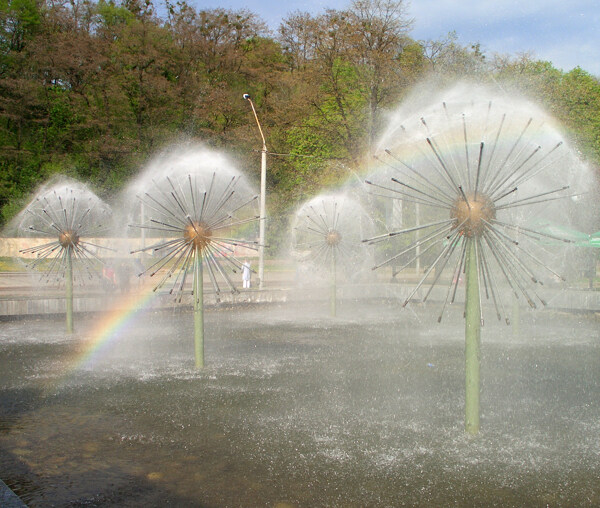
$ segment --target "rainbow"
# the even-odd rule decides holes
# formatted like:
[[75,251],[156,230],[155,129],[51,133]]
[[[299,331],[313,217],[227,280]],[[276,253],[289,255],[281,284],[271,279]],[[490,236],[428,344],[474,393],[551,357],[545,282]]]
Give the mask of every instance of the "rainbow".
[[52,384],[52,388],[56,388],[70,376],[77,371],[92,364],[95,358],[108,348],[113,343],[123,337],[123,333],[135,320],[140,312],[149,306],[155,297],[154,285],[147,285],[139,291],[125,294],[115,301],[110,311],[100,315],[98,322],[87,334],[86,338],[80,342],[76,352],[66,362],[66,367],[56,381]]

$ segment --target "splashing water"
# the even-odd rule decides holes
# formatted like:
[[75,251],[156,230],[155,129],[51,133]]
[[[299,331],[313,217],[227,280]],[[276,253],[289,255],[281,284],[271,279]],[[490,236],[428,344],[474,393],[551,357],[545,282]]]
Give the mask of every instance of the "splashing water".
[[368,265],[369,261],[368,251],[361,242],[362,238],[369,235],[372,230],[372,220],[358,201],[344,194],[320,195],[303,204],[297,211],[294,217],[291,238],[293,255],[298,262],[306,266],[306,269],[320,276],[329,271],[332,263],[339,264],[343,272],[350,275],[357,274]]
[[[459,282],[466,268],[468,255],[473,248],[477,276],[481,290],[480,297],[492,302],[498,319],[508,320],[506,306],[499,287],[506,286],[516,299],[523,299],[533,308],[547,304],[538,289],[546,281],[565,280],[556,267],[557,250],[572,241],[555,232],[555,223],[575,222],[578,212],[575,200],[589,190],[590,173],[563,140],[546,114],[528,102],[491,96],[487,90],[457,87],[446,93],[438,103],[418,114],[395,120],[380,141],[375,157],[381,167],[367,180],[376,195],[400,200],[409,206],[421,208],[421,221],[369,238],[367,242],[372,245],[397,237],[407,237],[403,245],[375,267],[401,262],[400,272],[419,259],[426,260],[427,269],[404,305],[415,295],[430,277],[430,285],[422,300],[426,301],[436,284],[443,283],[443,271],[450,266],[445,299],[437,321],[442,319],[446,305],[454,303]],[[554,259],[544,258],[551,252]]]
[[130,226],[135,229],[149,231],[156,241],[149,246],[143,246],[131,253],[151,251],[159,259],[144,271],[152,276],[161,274],[155,290],[162,288],[168,282],[172,282],[169,292],[176,295],[176,301],[181,301],[189,274],[194,271],[196,257],[201,256],[216,294],[222,291],[218,278],[222,279],[231,292],[237,291],[228,273],[237,273],[242,267],[242,262],[238,257],[238,251],[257,250],[255,224],[259,218],[255,209],[258,196],[251,189],[244,176],[223,156],[205,149],[196,148],[160,157],[151,164],[139,180],[132,186],[140,202],[147,211],[149,219]]
[[33,258],[27,266],[32,269],[40,268],[43,280],[61,282],[65,280],[68,265],[73,261],[73,279],[80,281],[98,276],[102,262],[98,249],[111,250],[92,240],[107,233],[111,218],[111,209],[83,184],[69,179],[43,187],[19,216],[19,233],[23,236],[47,238],[49,241],[21,250],[21,254]]

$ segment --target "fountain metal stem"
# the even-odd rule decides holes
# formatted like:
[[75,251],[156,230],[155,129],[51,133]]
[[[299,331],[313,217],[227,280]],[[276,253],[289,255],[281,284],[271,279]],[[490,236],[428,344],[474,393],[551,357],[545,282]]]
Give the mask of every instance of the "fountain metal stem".
[[466,280],[465,323],[465,431],[472,435],[479,433],[480,364],[480,348],[481,314],[479,292],[479,285],[477,265],[477,257],[474,239],[469,239],[467,251]]
[[332,254],[331,277],[330,305],[330,311],[331,317],[336,317],[336,295],[337,291],[336,284],[336,255],[335,248],[332,248],[331,252]]
[[519,336],[520,332],[520,310],[519,303],[517,299],[513,299],[511,320],[513,336]]
[[194,303],[194,319],[195,341],[195,364],[197,369],[204,368],[204,327],[203,304],[203,277],[202,254],[201,248],[196,247],[195,252],[194,283],[193,293]]
[[68,246],[66,250],[66,269],[65,274],[66,308],[66,327],[67,333],[73,333],[73,275],[72,252],[72,247]]

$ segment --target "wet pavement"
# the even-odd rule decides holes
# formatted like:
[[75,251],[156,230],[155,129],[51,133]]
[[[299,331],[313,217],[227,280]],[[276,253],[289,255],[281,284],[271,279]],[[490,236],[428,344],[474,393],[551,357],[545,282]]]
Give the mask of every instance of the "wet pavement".
[[484,327],[482,334],[481,434],[471,438],[463,432],[464,376],[464,335],[460,309],[453,309],[442,326],[435,323],[436,307],[415,305],[401,311],[400,305],[382,301],[340,301],[338,318],[329,318],[327,305],[316,302],[209,309],[206,313],[206,368],[198,373],[193,366],[192,314],[181,309],[133,314],[109,331],[101,314],[77,321],[75,337],[64,335],[62,320],[42,319],[0,323],[0,469],[4,481],[30,506],[296,506],[600,506],[600,406],[600,329],[596,316],[552,312],[522,313],[519,330],[495,324]]

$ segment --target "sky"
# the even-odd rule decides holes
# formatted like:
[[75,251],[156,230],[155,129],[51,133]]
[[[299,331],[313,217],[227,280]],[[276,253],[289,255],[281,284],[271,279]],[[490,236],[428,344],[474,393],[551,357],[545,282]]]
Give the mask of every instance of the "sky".
[[[418,40],[441,39],[451,31],[456,31],[460,44],[479,43],[488,57],[496,53],[513,55],[529,52],[537,59],[551,61],[556,68],[568,71],[577,66],[600,78],[600,0],[410,0],[408,4],[408,14],[414,21],[411,37]],[[313,14],[321,13],[327,8],[344,9],[350,6],[351,0],[192,0],[188,2],[199,9],[221,7],[235,10],[245,8],[257,14],[274,30],[286,15],[296,10],[307,11]]]

